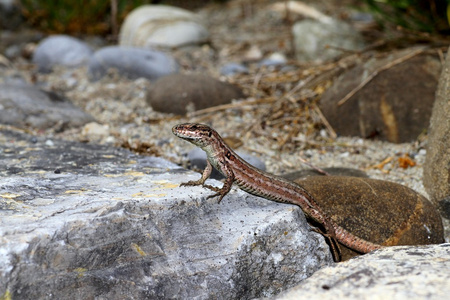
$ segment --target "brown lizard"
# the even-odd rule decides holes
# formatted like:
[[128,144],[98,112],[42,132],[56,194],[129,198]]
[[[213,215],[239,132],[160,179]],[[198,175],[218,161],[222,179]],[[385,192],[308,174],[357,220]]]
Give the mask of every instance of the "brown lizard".
[[[247,192],[273,201],[298,205],[306,215],[308,217],[322,226],[325,231],[324,236],[330,238],[330,243],[333,249],[333,256],[336,261],[340,260],[336,250],[333,245],[336,240],[346,246],[360,253],[366,253],[384,247],[358,237],[354,235],[336,223],[324,213],[318,204],[314,199],[304,188],[297,184],[278,176],[260,170],[249,164],[240,157],[225,143],[221,137],[215,130],[205,124],[185,123],[173,127],[172,131],[176,136],[185,140],[199,147],[207,153],[207,165],[200,179],[196,181],[190,181],[181,185],[202,185],[216,192],[207,198],[219,196],[219,203],[230,190],[234,182],[243,190]],[[204,183],[211,173],[213,166],[226,177],[225,182],[222,188],[213,187]]]

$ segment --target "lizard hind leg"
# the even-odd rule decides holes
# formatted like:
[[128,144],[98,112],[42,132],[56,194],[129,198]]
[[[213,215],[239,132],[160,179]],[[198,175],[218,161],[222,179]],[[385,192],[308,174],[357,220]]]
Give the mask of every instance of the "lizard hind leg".
[[342,259],[342,253],[338,242],[336,238],[331,235],[327,233],[325,233],[320,229],[316,227],[312,227],[312,230],[320,234],[325,237],[326,240],[328,245],[330,246],[331,254],[332,252],[333,260],[336,262],[340,262]]
[[225,184],[222,188],[215,187],[210,185],[202,185],[205,187],[211,190],[217,192],[207,197],[207,199],[217,197],[215,196],[219,196],[218,202],[219,204],[224,197],[229,192],[231,187],[227,187],[229,186]]
[[203,185],[204,181],[201,179],[195,181],[193,180],[186,182],[180,184],[180,186],[192,186]]
[[222,189],[218,187],[216,187],[211,185],[203,184],[203,187],[207,188],[213,191],[218,192]]

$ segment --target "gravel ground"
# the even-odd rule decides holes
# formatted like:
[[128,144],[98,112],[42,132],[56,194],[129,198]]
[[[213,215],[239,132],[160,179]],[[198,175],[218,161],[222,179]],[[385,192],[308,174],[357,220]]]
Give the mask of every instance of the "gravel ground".
[[[319,167],[350,167],[366,170],[370,177],[402,183],[426,195],[422,182],[422,167],[425,157],[424,143],[397,144],[353,138],[340,137],[333,139],[323,125],[303,124],[298,134],[290,137],[286,145],[281,146],[277,143],[284,130],[264,130],[261,126],[251,127],[264,119],[264,114],[275,104],[267,103],[248,104],[192,117],[181,117],[155,112],[145,101],[146,93],[151,83],[144,79],[128,80],[114,74],[97,82],[89,82],[85,68],[73,70],[57,69],[51,74],[37,74],[31,69],[28,60],[13,61],[13,68],[3,75],[18,74],[28,81],[49,90],[63,94],[95,117],[98,123],[108,125],[107,133],[98,135],[88,133],[82,128],[58,132],[57,128],[35,133],[67,139],[129,147],[142,150],[142,146],[151,145],[149,152],[154,153],[180,164],[184,163],[183,155],[193,146],[174,137],[171,132],[172,125],[184,122],[203,122],[212,125],[222,136],[236,138],[242,142],[241,150],[251,153],[265,161],[269,172],[280,174],[306,168],[299,162],[299,156]],[[252,46],[257,46],[265,56],[278,51],[292,57],[290,29],[299,16],[289,16],[267,9],[275,1],[259,1],[249,4],[244,1],[231,1],[226,4],[211,5],[198,12],[207,23],[212,35],[211,44],[196,48],[178,50],[173,53],[183,67],[182,72],[202,71],[218,78],[220,66],[226,62],[241,61]],[[325,13],[338,17],[349,16],[354,10],[350,7],[359,1],[346,1],[310,1]],[[237,78],[220,78],[242,86],[250,98],[257,99],[259,91],[252,91]],[[413,167],[401,168],[397,160],[407,154],[417,163]],[[262,75],[252,68],[248,80]],[[389,158],[393,159],[381,168],[374,167]],[[277,85],[272,93],[275,97],[283,92],[277,91]],[[289,129],[290,122],[285,120],[284,129]],[[297,126],[293,120],[291,126]],[[303,122],[299,115],[298,122]]]
[[[206,122],[216,129],[223,137],[232,137],[241,141],[245,141],[239,149],[253,154],[266,162],[268,171],[278,174],[286,173],[305,168],[300,161],[300,157],[319,167],[349,167],[364,170],[373,178],[393,181],[404,184],[426,195],[422,182],[422,170],[426,152],[421,142],[396,144],[353,137],[339,137],[333,140],[327,136],[327,132],[323,129],[308,135],[301,133],[293,138],[300,147],[284,150],[267,136],[252,136],[248,138],[247,126],[255,121],[257,109],[241,111],[230,109],[214,113],[214,119],[199,117],[190,118],[173,116],[153,111],[145,102],[145,91],[149,84],[144,78],[132,81],[121,78],[107,79],[93,84],[83,78],[84,69],[71,72],[64,71],[58,76],[58,72],[48,75],[46,82],[51,82],[53,91],[58,87],[77,104],[93,115],[98,122],[109,126],[109,134],[96,136],[84,133],[82,128],[69,130],[61,133],[49,133],[61,138],[74,140],[103,143],[119,146],[126,141],[137,149],[140,144],[151,144],[159,155],[177,163],[182,163],[184,154],[194,146],[173,136],[171,132],[172,126],[185,122]],[[407,153],[417,165],[403,169],[397,161]],[[388,158],[393,159],[380,168],[375,167]],[[70,88],[68,83],[78,81]]]

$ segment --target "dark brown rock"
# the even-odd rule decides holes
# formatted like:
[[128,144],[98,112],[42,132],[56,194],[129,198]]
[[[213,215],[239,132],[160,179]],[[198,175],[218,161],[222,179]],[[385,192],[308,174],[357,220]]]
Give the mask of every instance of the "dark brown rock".
[[430,124],[426,161],[424,167],[424,174],[423,183],[433,202],[438,203],[443,215],[450,219],[450,126],[450,56],[448,55],[440,78]]
[[363,65],[358,65],[338,78],[330,89],[326,91],[321,100],[321,110],[331,125],[339,135],[369,137],[397,143],[414,141],[428,126],[441,67],[439,59],[429,54],[420,54],[379,72],[376,76],[351,97],[342,106],[337,103],[376,71],[397,59],[404,57],[416,49],[409,49],[394,53],[384,58],[372,58]]
[[147,98],[147,102],[155,110],[168,113],[172,113],[182,115],[188,111],[202,109],[231,102],[234,99],[239,99],[243,97],[242,91],[237,87],[231,84],[220,81],[206,75],[196,74],[174,74],[163,77],[156,81],[148,93]]
[[[302,179],[295,180],[311,194],[329,216],[340,225],[357,236],[369,241],[386,246],[403,245],[420,245],[440,243],[444,242],[442,220],[434,205],[424,197],[410,188],[396,183],[368,178],[335,176],[313,176]],[[350,254],[344,253],[344,258],[349,258]],[[357,254],[353,253],[350,257]]]

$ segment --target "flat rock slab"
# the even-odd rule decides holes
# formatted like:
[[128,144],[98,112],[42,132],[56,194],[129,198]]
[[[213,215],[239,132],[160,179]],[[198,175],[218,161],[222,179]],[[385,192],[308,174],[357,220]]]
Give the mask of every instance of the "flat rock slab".
[[386,248],[333,266],[322,269],[293,289],[275,298],[279,300],[304,299],[422,299],[448,299],[450,292],[450,244],[422,246],[418,247],[402,246]]
[[94,118],[76,106],[68,99],[55,93],[42,90],[34,86],[26,84],[0,84],[0,124],[6,124],[22,128],[27,128],[29,127],[41,129],[47,129],[53,127],[59,130],[81,126],[89,122],[94,121]]
[[131,299],[163,299],[167,298],[198,299],[238,299],[271,296],[297,284],[324,266],[332,263],[331,255],[323,237],[311,230],[299,208],[257,198],[240,191],[232,192],[218,205],[214,199],[204,200],[211,192],[200,187],[179,187],[180,182],[197,179],[199,175],[184,170],[162,159],[135,155],[125,150],[36,137],[0,128],[0,299]]

